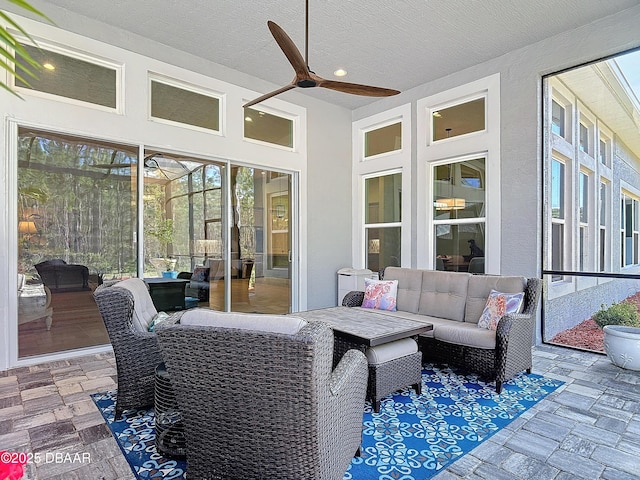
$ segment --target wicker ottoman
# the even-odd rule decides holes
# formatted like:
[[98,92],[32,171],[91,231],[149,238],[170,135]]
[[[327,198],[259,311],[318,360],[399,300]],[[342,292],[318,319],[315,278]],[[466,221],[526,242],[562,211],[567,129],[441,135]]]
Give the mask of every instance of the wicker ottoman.
[[380,400],[386,396],[399,390],[409,385],[413,387],[417,394],[421,394],[422,388],[422,355],[418,348],[417,341],[411,337],[368,348],[365,353],[369,364],[369,377],[367,397],[371,402],[375,413],[380,411]]

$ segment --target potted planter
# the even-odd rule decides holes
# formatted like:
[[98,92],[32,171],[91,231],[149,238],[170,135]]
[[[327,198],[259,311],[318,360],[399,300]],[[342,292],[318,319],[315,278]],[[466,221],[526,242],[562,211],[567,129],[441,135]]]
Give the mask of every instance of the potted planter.
[[604,339],[605,351],[612,363],[619,367],[626,369],[640,371],[640,327],[635,327],[620,325],[606,325],[603,327],[604,333]]

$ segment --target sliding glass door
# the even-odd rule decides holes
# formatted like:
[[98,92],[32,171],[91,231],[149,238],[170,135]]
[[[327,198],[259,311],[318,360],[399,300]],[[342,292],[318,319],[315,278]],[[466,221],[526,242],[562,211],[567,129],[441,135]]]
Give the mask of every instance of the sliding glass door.
[[100,283],[139,276],[156,283],[173,281],[184,286],[184,298],[170,305],[155,305],[160,310],[202,307],[225,311],[269,313],[289,313],[292,305],[292,243],[293,224],[291,186],[292,174],[184,156],[147,148],[139,161],[140,147],[29,129],[20,127],[18,147],[18,358],[107,344],[109,340],[92,294]]

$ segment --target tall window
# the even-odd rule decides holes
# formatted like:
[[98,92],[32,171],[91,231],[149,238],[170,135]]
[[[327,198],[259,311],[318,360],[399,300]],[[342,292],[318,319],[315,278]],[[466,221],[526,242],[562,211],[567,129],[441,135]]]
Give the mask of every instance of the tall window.
[[628,195],[623,193],[621,197],[621,266],[623,267],[638,264],[638,251],[640,235],[639,206],[638,200]]
[[401,197],[402,193],[402,173],[394,173],[388,175],[365,178],[365,234],[366,268],[377,271],[386,266],[401,266],[401,231],[402,209]]
[[453,271],[470,271],[478,273],[484,273],[485,227],[485,158],[481,157],[462,161],[433,166],[433,209],[436,268]]
[[[551,259],[552,270],[564,270],[564,248],[565,226],[565,164],[554,158],[551,165],[551,214],[552,218]],[[562,280],[562,276],[556,275],[553,278],[554,281]]]
[[579,269],[582,271],[589,267],[588,259],[589,255],[589,174],[585,172],[580,172],[579,179]]
[[565,138],[565,108],[561,105],[556,100],[552,100],[552,114],[551,131],[557,135]]
[[601,180],[600,187],[600,192],[599,199],[600,205],[599,214],[600,218],[599,223],[599,268],[601,272],[607,271],[607,259],[608,258],[607,251],[607,226],[608,192],[607,183]]
[[589,129],[582,121],[579,125],[579,149],[588,155],[590,153],[589,148]]

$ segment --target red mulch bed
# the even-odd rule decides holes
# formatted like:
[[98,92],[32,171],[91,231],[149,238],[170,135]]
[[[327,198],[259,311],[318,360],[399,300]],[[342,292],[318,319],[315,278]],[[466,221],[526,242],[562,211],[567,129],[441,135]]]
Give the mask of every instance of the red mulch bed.
[[[604,333],[602,329],[598,327],[594,320],[589,319],[580,323],[574,327],[559,333],[550,340],[550,343],[554,343],[568,346],[600,352],[604,352]],[[634,303],[640,312],[640,292],[639,292],[625,299],[628,302]]]
[[588,319],[575,326],[572,328],[559,333],[550,340],[550,343],[554,343],[584,349],[600,352],[604,352],[604,332],[592,319]]

